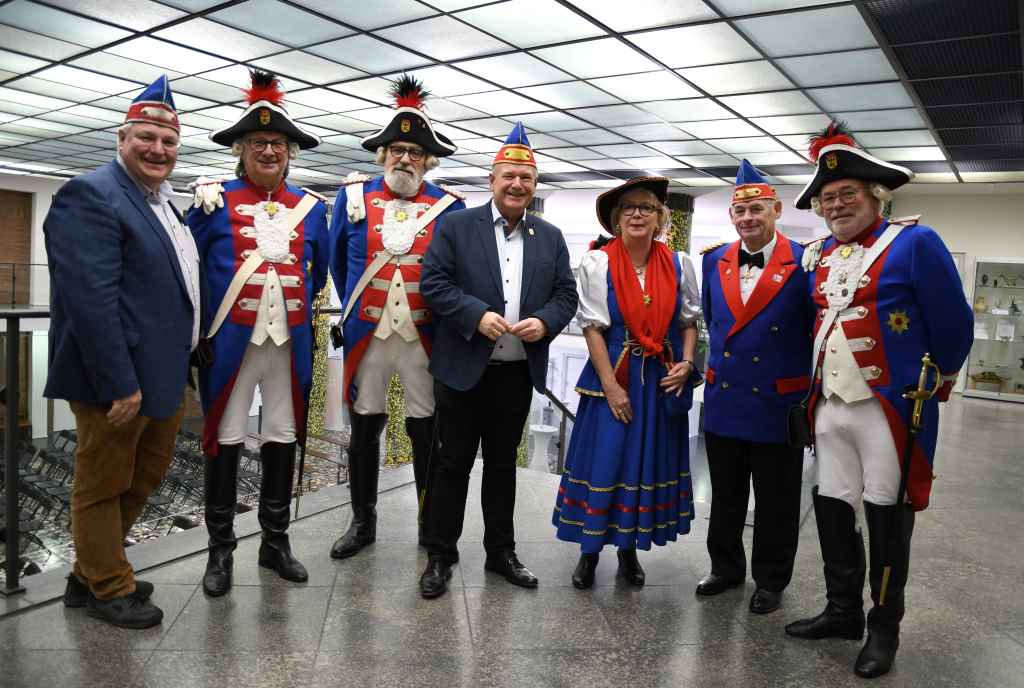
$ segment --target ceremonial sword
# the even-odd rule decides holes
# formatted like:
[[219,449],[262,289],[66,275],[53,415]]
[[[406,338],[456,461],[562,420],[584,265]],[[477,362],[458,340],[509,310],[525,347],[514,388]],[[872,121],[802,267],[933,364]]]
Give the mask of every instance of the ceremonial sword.
[[[913,401],[912,411],[903,458],[901,475],[896,502],[898,508],[893,513],[889,540],[886,544],[886,555],[884,561],[891,562],[892,541],[897,541],[897,525],[903,522],[899,515],[899,509],[904,508],[903,503],[907,488],[915,440],[921,429],[922,413],[924,402],[932,398],[942,384],[942,374],[927,352],[923,356],[917,386],[903,393],[903,398]],[[886,563],[883,568],[881,587],[879,595],[879,606],[884,606],[892,567],[892,563]],[[928,387],[929,369],[935,372],[935,383],[932,389]]]

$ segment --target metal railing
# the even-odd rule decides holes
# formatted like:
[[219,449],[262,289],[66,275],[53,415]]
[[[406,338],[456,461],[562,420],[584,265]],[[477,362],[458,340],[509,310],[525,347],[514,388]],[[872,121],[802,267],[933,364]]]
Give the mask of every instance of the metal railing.
[[[12,306],[17,305],[25,305],[31,303],[32,270],[47,271],[49,267],[45,264],[15,262],[0,262],[0,301]],[[19,284],[22,285],[23,298],[19,298]],[[48,271],[44,274],[48,282]]]
[[18,432],[18,419],[20,404],[19,356],[20,342],[20,322],[22,318],[49,317],[49,307],[12,306],[0,309],[0,316],[6,320],[6,349],[5,406],[6,410],[4,432],[5,484],[5,525],[6,529],[5,546],[5,582],[0,595],[7,596],[25,591],[19,584],[20,546],[18,487],[18,476],[19,462],[17,458]]

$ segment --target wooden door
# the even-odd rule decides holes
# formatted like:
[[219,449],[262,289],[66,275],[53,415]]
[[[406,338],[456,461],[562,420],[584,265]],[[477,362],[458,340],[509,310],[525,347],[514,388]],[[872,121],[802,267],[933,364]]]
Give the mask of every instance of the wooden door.
[[28,304],[30,291],[31,232],[32,194],[6,190],[0,190],[0,304]]

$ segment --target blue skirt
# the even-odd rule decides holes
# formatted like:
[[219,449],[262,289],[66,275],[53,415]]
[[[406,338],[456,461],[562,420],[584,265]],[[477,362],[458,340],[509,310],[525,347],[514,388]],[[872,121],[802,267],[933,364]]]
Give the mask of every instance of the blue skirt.
[[689,464],[688,415],[669,415],[658,382],[666,372],[663,364],[656,359],[631,356],[629,395],[634,417],[628,425],[615,419],[604,397],[582,395],[566,458],[566,465],[554,507],[553,522],[559,539],[579,543],[583,553],[598,553],[605,544],[649,550],[652,544],[663,545],[688,532],[694,514]]

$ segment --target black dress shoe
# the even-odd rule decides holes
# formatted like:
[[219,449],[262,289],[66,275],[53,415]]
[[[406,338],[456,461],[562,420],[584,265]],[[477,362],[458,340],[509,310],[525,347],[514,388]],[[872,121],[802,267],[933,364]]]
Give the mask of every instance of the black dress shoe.
[[724,592],[730,588],[737,587],[743,584],[743,580],[737,581],[728,579],[712,572],[703,578],[698,584],[696,590],[696,594],[703,596],[710,596],[717,595]]
[[421,576],[420,581],[420,589],[422,597],[429,599],[440,597],[448,590],[448,582],[452,575],[452,565],[447,563],[440,559],[430,559],[425,570]]
[[772,591],[762,588],[757,588],[753,594],[750,601],[750,612],[757,614],[767,614],[776,610],[780,607],[783,594],[782,591]]
[[[64,606],[68,608],[85,608],[91,595],[89,588],[72,573],[67,576],[67,583],[63,598]],[[140,600],[147,600],[152,596],[154,589],[153,584],[136,578],[136,590],[130,594]]]
[[141,600],[131,594],[125,596],[113,598],[109,600],[100,600],[90,595],[87,604],[89,616],[102,620],[112,625],[124,628],[137,629],[144,629],[160,624],[163,617],[163,611],[148,600]]
[[587,589],[593,586],[594,582],[596,569],[599,559],[599,553],[581,553],[579,560],[572,574],[572,583],[575,588],[580,589]]
[[792,622],[785,626],[785,632],[792,637],[814,640],[828,638],[837,638],[859,640],[863,638],[865,626],[865,616],[862,609],[843,610],[834,605],[829,603],[823,612],[817,616]]
[[622,576],[626,581],[635,586],[642,587],[645,583],[645,573],[639,563],[637,557],[636,549],[619,549],[617,553],[618,557],[618,575]]
[[500,574],[509,582],[515,585],[526,588],[537,588],[538,580],[518,559],[514,551],[509,550],[504,552],[489,554],[485,561],[485,570]]
[[899,636],[894,634],[873,630],[868,633],[867,640],[855,663],[854,669],[856,674],[865,678],[874,678],[888,673],[892,666],[899,644]]

